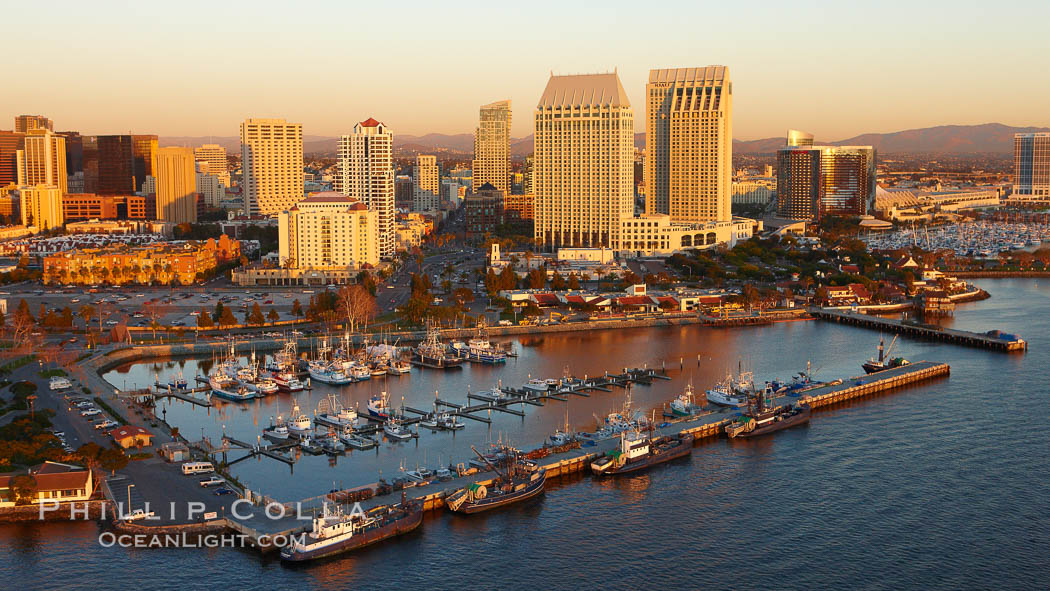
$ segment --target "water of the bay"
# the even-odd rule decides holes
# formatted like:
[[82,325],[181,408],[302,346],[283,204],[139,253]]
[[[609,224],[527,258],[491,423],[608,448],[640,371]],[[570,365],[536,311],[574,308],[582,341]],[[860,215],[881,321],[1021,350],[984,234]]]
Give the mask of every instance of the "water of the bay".
[[[1050,282],[1034,280],[980,281],[993,298],[961,307],[944,323],[970,330],[998,329],[1021,334],[1031,345],[1028,354],[1008,354],[902,339],[893,354],[952,364],[951,377],[815,413],[811,424],[751,442],[718,440],[697,447],[690,459],[631,478],[599,482],[588,478],[553,482],[541,500],[482,516],[431,515],[416,533],[325,563],[295,570],[249,551],[101,548],[96,524],[0,525],[0,580],[18,580],[20,588],[63,588],[108,586],[266,588],[291,586],[370,589],[392,586],[444,588],[684,588],[1045,588],[1050,578],[1050,490],[1047,364],[1050,360]],[[742,361],[760,380],[789,377],[811,361],[822,380],[858,374],[860,362],[873,354],[880,335],[867,330],[815,321],[728,330],[691,327],[531,336],[518,341],[519,357],[501,368],[472,366],[457,372],[414,371],[409,377],[379,379],[334,390],[318,385],[296,398],[309,415],[323,396],[336,391],[344,403],[364,405],[371,394],[386,390],[396,404],[428,409],[437,391],[443,400],[465,403],[467,391],[523,383],[531,377],[595,374],[638,366],[665,366],[673,380],[632,389],[635,409],[658,409],[690,382],[704,389]],[[399,468],[467,461],[471,446],[502,438],[529,449],[567,420],[578,429],[592,428],[595,418],[623,406],[622,390],[525,408],[526,418],[495,414],[491,427],[475,421],[455,435],[423,431],[417,443],[385,444],[377,451],[351,453],[332,464],[325,457],[303,457],[292,469],[271,460],[243,462],[234,472],[245,483],[285,502],[396,474]],[[289,413],[293,398],[283,395],[245,405],[227,404],[208,410],[177,402],[167,406],[167,420],[190,438],[230,435],[253,441],[275,413]],[[178,372],[193,377],[199,362],[189,359],[120,368],[105,377],[118,387],[142,385]]]

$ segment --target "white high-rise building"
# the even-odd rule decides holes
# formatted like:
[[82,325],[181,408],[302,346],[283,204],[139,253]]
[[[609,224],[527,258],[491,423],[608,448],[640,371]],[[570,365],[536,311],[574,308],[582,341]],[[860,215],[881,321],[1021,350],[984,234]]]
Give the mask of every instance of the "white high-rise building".
[[378,243],[378,212],[369,209],[361,202],[337,192],[324,192],[312,194],[278,216],[278,241],[280,262],[284,268],[325,270],[336,269],[359,269],[366,265],[376,266],[379,262]]
[[193,150],[189,148],[175,147],[166,147],[156,149],[153,168],[156,199],[156,211],[158,220],[177,224],[197,222],[197,197],[195,163]]
[[535,146],[533,176],[535,199],[534,237],[536,244],[548,249],[565,246],[578,247],[606,247],[616,249],[620,248],[622,220],[633,215],[633,184],[634,136],[633,112],[617,73],[590,75],[551,76],[534,113]]
[[216,208],[221,207],[221,203],[225,196],[225,189],[220,180],[217,176],[207,173],[198,171],[196,174],[196,190],[201,196],[203,203],[210,207]]
[[440,204],[439,186],[440,180],[436,157],[432,155],[418,155],[416,163],[413,168],[413,211],[438,211]]
[[35,128],[27,132],[24,141],[24,148],[16,151],[17,184],[34,186],[43,185],[58,187],[63,194],[67,192],[67,179],[65,137],[54,133],[47,128]]
[[304,192],[302,125],[295,123],[288,123],[283,119],[248,119],[241,124],[241,142],[243,178],[242,187],[246,213],[250,215],[272,215],[289,208],[303,198]]
[[199,166],[199,172],[203,172],[217,177],[224,187],[230,187],[230,177],[227,156],[227,152],[225,148],[216,144],[206,144],[194,149],[194,156],[197,163],[206,163],[207,167],[205,170]]
[[393,257],[395,250],[395,199],[394,172],[392,164],[392,134],[386,126],[372,117],[355,125],[353,134],[341,136],[338,144],[339,160],[339,177],[337,185],[340,192],[365,204],[369,209],[377,212],[379,256],[383,258]]
[[510,194],[509,177],[510,143],[510,132],[512,117],[510,100],[503,100],[480,107],[479,121],[474,140],[474,155],[472,177],[472,190],[476,192],[487,182],[506,195]]
[[727,66],[709,66],[697,68],[652,69],[646,89],[647,100],[646,159],[645,166],[646,212],[652,214],[669,214],[673,222],[727,221],[731,219],[732,168],[732,87]]

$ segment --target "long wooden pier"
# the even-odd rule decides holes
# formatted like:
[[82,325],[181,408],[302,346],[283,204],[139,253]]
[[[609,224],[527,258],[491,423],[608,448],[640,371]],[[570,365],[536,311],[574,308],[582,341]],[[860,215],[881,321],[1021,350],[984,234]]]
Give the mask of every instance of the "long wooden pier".
[[[950,365],[943,363],[920,361],[907,366],[895,368],[872,374],[839,380],[790,396],[782,396],[775,400],[776,404],[808,403],[815,409],[950,375]],[[738,410],[715,407],[695,416],[674,420],[655,429],[658,435],[690,434],[694,436],[694,445],[700,445],[724,433],[725,426],[735,420],[741,414]],[[588,472],[592,460],[615,448],[620,439],[613,437],[597,441],[587,446],[549,455],[537,460],[551,478]],[[486,483],[494,478],[491,472],[471,471],[450,481],[434,481],[404,490],[408,497],[421,501],[426,510],[438,510],[444,507],[444,500],[447,495],[472,483]],[[275,521],[257,520],[253,523],[232,523],[232,519],[227,519],[231,528],[253,539],[267,540],[276,534],[285,534],[303,530],[302,521],[283,520]],[[389,495],[373,496],[359,502],[364,509],[400,502],[400,491]],[[324,496],[293,503],[283,503],[287,508],[295,507],[304,514],[310,514],[319,510]],[[378,485],[373,483],[355,486],[352,490],[371,489],[374,493]],[[264,552],[278,550],[261,544],[257,548]]]
[[926,340],[931,340],[972,347],[1004,352],[1027,351],[1027,342],[1019,338],[1008,340],[992,335],[939,327],[935,325],[913,323],[843,310],[822,308],[811,311],[814,316],[825,320],[888,332]]

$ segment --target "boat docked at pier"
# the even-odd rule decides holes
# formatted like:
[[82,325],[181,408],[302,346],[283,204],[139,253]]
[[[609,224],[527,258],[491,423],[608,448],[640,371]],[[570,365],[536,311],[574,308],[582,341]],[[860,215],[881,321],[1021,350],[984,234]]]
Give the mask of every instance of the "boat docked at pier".
[[656,437],[636,429],[621,432],[618,447],[592,462],[590,466],[593,473],[598,476],[626,474],[646,469],[690,454],[692,450],[693,438],[692,434],[681,434],[676,436]]
[[418,436],[398,420],[391,418],[384,423],[383,427],[383,431],[386,436],[392,440],[403,441]]
[[391,415],[388,396],[385,391],[377,395],[372,396],[369,400],[366,407],[369,416],[376,419],[388,419]]
[[212,394],[224,399],[236,402],[241,402],[253,399],[257,396],[257,392],[234,382],[231,386],[227,387],[217,388],[212,388]]
[[543,494],[546,478],[546,470],[530,460],[523,459],[518,451],[506,447],[501,452],[510,460],[502,467],[490,461],[472,445],[472,449],[485,464],[497,474],[496,478],[486,483],[476,482],[454,492],[445,498],[446,506],[453,512],[472,514],[499,508]]
[[438,328],[432,324],[428,324],[425,340],[412,351],[411,363],[420,366],[438,369],[448,369],[461,367],[464,359],[449,352],[441,342]]
[[746,406],[748,402],[748,395],[744,392],[739,391],[731,375],[720,382],[713,388],[706,391],[706,397],[709,402],[723,406],[727,406],[737,408]]
[[300,411],[298,404],[294,404],[291,416],[286,425],[291,435],[302,438],[308,436],[309,432],[313,430],[313,426],[311,418]]
[[300,537],[292,537],[292,542],[281,550],[281,559],[290,562],[304,562],[352,551],[414,530],[422,524],[423,506],[419,501],[407,501],[403,493],[401,504],[377,507],[363,513],[343,513],[337,505],[325,501],[321,514],[314,517],[311,531]]
[[343,405],[335,395],[328,395],[325,399],[321,400],[318,404],[315,420],[317,424],[333,427],[340,430],[346,427],[356,427],[359,422],[359,417],[358,412],[354,408]]
[[277,384],[279,391],[292,393],[302,391],[304,387],[302,382],[298,379],[294,373],[288,372],[278,372],[273,375],[273,381]]
[[461,356],[465,356],[468,361],[476,363],[489,364],[496,364],[505,363],[507,359],[507,354],[503,349],[491,343],[488,338],[485,331],[486,326],[484,320],[479,320],[476,335],[468,341],[465,347],[462,348]]
[[867,374],[871,374],[888,369],[905,366],[911,363],[902,357],[891,358],[890,355],[898,337],[895,335],[889,348],[884,350],[884,340],[880,337],[877,356],[870,359],[861,365]]
[[331,385],[345,385],[350,383],[354,380],[347,375],[333,363],[325,360],[316,360],[310,362],[308,366],[308,373],[311,379],[320,382]]
[[691,383],[686,386],[685,391],[670,403],[671,415],[677,417],[686,417],[695,415],[701,411],[706,400],[703,394],[699,394],[699,400],[695,394]]
[[353,428],[349,427],[345,427],[338,437],[345,445],[353,449],[362,450],[370,449],[378,445],[375,439],[361,435],[355,432]]
[[799,403],[780,406],[771,406],[772,391],[768,387],[766,390],[749,397],[748,410],[724,428],[729,438],[749,438],[769,434],[784,429],[810,422],[811,408],[809,404]]

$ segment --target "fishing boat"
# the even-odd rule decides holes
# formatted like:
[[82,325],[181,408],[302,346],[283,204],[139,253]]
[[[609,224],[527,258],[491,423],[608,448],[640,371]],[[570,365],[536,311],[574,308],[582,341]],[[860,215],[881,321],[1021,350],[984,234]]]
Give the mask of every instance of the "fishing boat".
[[313,427],[310,417],[302,413],[296,403],[293,407],[291,418],[286,424],[290,434],[301,438],[307,436]]
[[300,440],[299,447],[305,452],[314,455],[319,455],[325,452],[321,444],[307,436]]
[[167,385],[172,389],[177,390],[184,390],[188,388],[188,384],[187,380],[183,377],[183,373],[179,372],[178,376],[174,376],[168,381]]
[[353,428],[347,427],[339,435],[339,439],[350,448],[361,450],[369,449],[376,447],[377,443],[374,439],[362,436],[354,432]]
[[402,360],[391,360],[387,369],[388,374],[393,375],[405,375],[411,373],[411,364]]
[[476,482],[454,492],[445,498],[446,506],[453,512],[471,514],[499,508],[537,496],[543,493],[546,477],[546,470],[533,462],[522,458],[516,450],[506,448],[502,451],[511,459],[504,468],[491,462],[472,445],[472,450],[484,461],[489,468],[497,473],[497,478],[484,483]]
[[747,406],[748,398],[747,394],[738,390],[734,385],[734,381],[732,376],[728,376],[713,388],[706,391],[706,398],[710,403],[737,408]]
[[485,330],[486,326],[483,319],[478,322],[475,336],[471,338],[463,349],[468,360],[475,363],[490,364],[506,363],[507,355],[505,351],[491,343],[487,337]]
[[779,406],[770,406],[772,393],[768,389],[749,398],[748,410],[724,428],[729,438],[747,438],[761,436],[794,426],[806,423],[810,420],[811,408],[809,404],[802,403]]
[[673,416],[680,417],[692,416],[699,412],[704,407],[702,403],[698,404],[694,397],[694,391],[691,383],[686,386],[685,391],[671,402],[670,407]]
[[225,388],[215,388],[211,391],[214,395],[224,399],[236,402],[241,402],[250,400],[256,397],[256,392],[241,385],[235,385]]
[[359,416],[357,412],[354,408],[342,405],[338,398],[334,395],[330,395],[318,403],[317,411],[315,415],[315,421],[319,424],[333,427],[339,429],[346,427],[354,427],[358,425],[359,421]]
[[540,392],[545,393],[549,391],[552,385],[548,383],[551,380],[537,379],[530,379],[523,387],[525,390],[533,392]]
[[449,369],[461,367],[464,359],[448,352],[440,340],[439,330],[436,325],[428,323],[425,339],[412,351],[411,363],[420,366],[438,369]]
[[390,417],[389,399],[387,394],[385,391],[377,395],[372,396],[369,400],[366,408],[370,417],[373,417],[379,419],[386,419]]
[[320,360],[310,361],[308,367],[308,373],[311,379],[330,385],[345,385],[351,383],[353,380],[334,364],[328,361]]
[[290,436],[290,433],[286,425],[282,423],[276,423],[263,430],[262,437],[276,443],[282,443],[288,440]]
[[370,369],[370,377],[385,377],[388,372],[388,366],[384,363],[379,363]]
[[420,425],[428,428],[432,430],[459,430],[465,428],[465,424],[459,423],[456,416],[446,411],[439,412],[435,411],[424,416],[420,421]]
[[870,359],[861,365],[867,374],[871,374],[888,369],[905,366],[911,363],[902,357],[890,358],[889,356],[897,339],[895,335],[889,348],[884,351],[884,341],[881,336],[878,348],[878,356]]
[[621,432],[618,448],[610,451],[591,463],[592,472],[597,476],[625,474],[642,470],[690,454],[692,450],[693,436],[689,434],[654,438],[651,432],[647,434],[637,430]]
[[344,453],[347,447],[335,436],[322,437],[320,443],[323,452],[329,455],[336,455]]
[[389,419],[384,424],[383,431],[386,436],[394,440],[402,441],[410,439],[416,436],[416,434],[395,419]]
[[277,385],[280,391],[285,392],[297,392],[303,390],[303,383],[298,379],[294,373],[288,372],[279,372],[274,374],[273,375],[273,380]]
[[324,501],[324,507],[320,515],[314,517],[311,531],[300,537],[292,536],[290,544],[281,550],[281,559],[290,562],[304,562],[355,550],[414,530],[422,524],[423,506],[419,501],[407,501],[403,493],[401,504],[377,507],[366,512],[345,514],[334,504]]
[[226,369],[223,365],[219,365],[211,372],[208,378],[208,382],[211,389],[215,390],[226,389],[231,389],[237,386],[238,384],[235,378],[226,373]]

